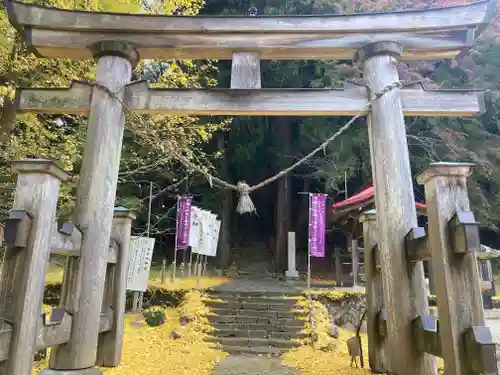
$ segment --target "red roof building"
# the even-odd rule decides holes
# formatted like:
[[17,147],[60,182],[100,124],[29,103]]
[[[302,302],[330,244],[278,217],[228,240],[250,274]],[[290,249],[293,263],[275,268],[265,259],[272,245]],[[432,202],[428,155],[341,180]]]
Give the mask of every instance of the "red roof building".
[[[351,272],[353,285],[357,285],[358,274],[354,269],[355,260],[351,258],[355,256],[357,265],[364,265],[362,248],[358,247],[357,239],[362,238],[362,226],[359,222],[359,218],[362,213],[375,208],[374,186],[371,183],[363,188],[360,192],[342,201],[338,202],[332,204],[328,213],[329,221],[332,225],[332,229],[339,230],[344,233],[347,239],[347,246],[351,248],[354,247],[358,251],[341,254],[340,249],[336,247],[335,257],[336,280],[340,281],[340,285],[347,281],[345,273],[342,269],[347,265],[350,269],[346,272]],[[415,202],[417,213],[426,215],[426,205],[419,202]]]
[[[355,211],[361,212],[375,207],[374,198],[374,189],[373,184],[369,184],[363,188],[360,192],[352,196],[345,200],[331,204],[331,208],[332,212],[334,218],[339,218],[343,216],[348,213]],[[420,213],[424,213],[426,209],[425,203],[415,202],[416,208]]]

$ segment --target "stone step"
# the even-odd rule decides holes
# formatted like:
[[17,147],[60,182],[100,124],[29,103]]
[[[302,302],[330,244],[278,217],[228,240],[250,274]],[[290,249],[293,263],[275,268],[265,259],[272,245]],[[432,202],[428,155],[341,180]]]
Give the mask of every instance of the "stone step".
[[288,311],[295,308],[296,300],[280,300],[278,299],[274,301],[262,300],[255,302],[234,299],[234,300],[215,301],[213,300],[205,299],[204,302],[208,307],[213,308],[218,308],[238,310],[242,309],[245,310],[261,310]]
[[[276,300],[277,299],[282,301],[293,300],[297,301],[302,295],[296,292],[278,291],[242,291],[244,290],[237,291],[221,290],[211,289],[207,289],[206,294],[213,298],[220,298],[224,299],[228,298],[240,300],[257,299],[266,299],[268,298]],[[286,297],[285,299],[282,297]]]
[[210,323],[236,323],[275,324],[287,325],[292,324],[300,324],[297,322],[305,322],[305,320],[298,319],[300,317],[292,318],[277,318],[257,316],[239,315],[222,315],[209,314],[207,317]]
[[244,316],[276,318],[276,319],[283,318],[293,319],[297,317],[302,317],[306,315],[305,311],[285,311],[263,310],[255,310],[243,309],[239,310],[233,309],[216,308],[211,310],[211,312],[216,315],[223,316]]
[[237,346],[260,347],[273,347],[283,349],[288,349],[300,346],[300,343],[295,341],[290,340],[274,339],[261,338],[249,337],[214,337],[206,339],[208,340],[206,341],[218,343],[224,347],[227,346]]
[[253,337],[257,338],[278,339],[284,340],[303,339],[310,337],[310,334],[303,332],[284,332],[268,331],[260,329],[256,330],[242,329],[234,329],[222,328],[211,332],[212,335],[218,337]]
[[221,349],[230,354],[247,354],[260,355],[277,356],[281,356],[283,352],[280,348],[272,347],[259,347],[237,346],[225,346]]
[[253,330],[251,331],[259,330],[263,330],[269,332],[297,333],[303,330],[305,325],[300,323],[299,321],[295,321],[295,324],[278,324],[256,323],[238,323],[234,322],[230,323],[225,322],[221,323],[214,322],[212,325],[216,330]]

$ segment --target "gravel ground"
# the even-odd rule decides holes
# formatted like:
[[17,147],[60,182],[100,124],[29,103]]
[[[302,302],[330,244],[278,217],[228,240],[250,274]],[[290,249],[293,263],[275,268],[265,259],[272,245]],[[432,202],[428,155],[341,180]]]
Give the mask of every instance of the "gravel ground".
[[214,369],[213,375],[300,375],[299,370],[283,365],[280,359],[271,357],[263,356],[230,355],[220,362]]

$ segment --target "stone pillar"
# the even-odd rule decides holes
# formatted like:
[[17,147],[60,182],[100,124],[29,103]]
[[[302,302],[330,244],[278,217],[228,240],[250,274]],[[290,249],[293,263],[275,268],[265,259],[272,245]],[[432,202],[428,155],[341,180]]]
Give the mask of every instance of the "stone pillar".
[[289,279],[295,279],[299,278],[299,275],[296,269],[296,249],[295,232],[288,232],[288,269],[285,274],[286,278]]
[[[418,352],[412,332],[412,322],[415,317],[428,314],[428,303],[425,299],[424,286],[424,275],[422,262],[408,264],[405,253],[404,238],[411,228],[418,226],[415,205],[412,179],[402,106],[400,89],[396,88],[389,91],[374,101],[368,119],[372,170],[377,211],[377,223],[379,234],[379,247],[381,262],[384,299],[388,330],[387,349],[390,370],[397,375],[434,375],[437,371],[431,356]],[[400,81],[396,66],[402,53],[402,46],[394,42],[376,42],[357,50],[356,59],[363,71],[364,81],[368,88],[370,99],[374,99],[384,88]]]
[[368,359],[370,368],[373,373],[384,373],[388,372],[384,339],[379,332],[377,320],[378,315],[383,309],[383,295],[382,276],[379,269],[377,269],[374,247],[378,242],[377,233],[376,210],[371,210],[361,214],[360,221],[363,225],[363,233],[366,285],[366,294],[368,349]]
[[353,288],[355,288],[359,287],[359,260],[358,243],[357,239],[351,239],[350,244],[351,248],[352,260],[352,270],[353,284]]
[[52,234],[56,226],[55,217],[59,191],[61,181],[66,180],[68,175],[49,160],[37,159],[28,159],[13,163],[13,170],[18,175],[13,207],[5,229],[5,240],[8,244],[1,277],[0,302],[0,311],[3,327],[12,329],[7,360],[1,364],[0,375],[31,375],[32,371],[37,331],[42,304],[46,269],[49,259]]
[[124,93],[124,87],[130,82],[133,64],[138,61],[138,53],[129,45],[122,42],[108,41],[91,46],[97,61],[96,82],[107,89],[95,87],[93,91],[82,169],[80,175],[76,206],[76,221],[83,233],[81,257],[69,259],[65,271],[61,302],[66,311],[73,315],[71,337],[68,343],[53,347],[49,368],[62,371],[44,372],[51,374],[77,375],[84,374],[101,374],[99,370],[95,368],[99,326],[108,254],[113,216],[124,127],[124,110],[120,102],[104,90],[109,90],[122,100]]

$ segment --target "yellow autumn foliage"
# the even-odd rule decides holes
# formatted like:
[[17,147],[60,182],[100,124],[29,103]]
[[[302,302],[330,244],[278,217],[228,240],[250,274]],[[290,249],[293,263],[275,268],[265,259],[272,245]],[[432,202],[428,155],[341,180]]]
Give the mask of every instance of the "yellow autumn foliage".
[[[125,325],[123,355],[121,365],[116,368],[102,368],[105,375],[168,375],[172,374],[179,375],[210,375],[215,364],[226,356],[227,354],[218,349],[213,348],[213,344],[205,341],[211,328],[204,315],[208,311],[202,301],[202,296],[200,292],[194,291],[187,294],[182,304],[177,308],[165,308],[166,323],[157,327],[148,327],[144,322],[139,326],[134,325],[137,315],[127,315]],[[184,316],[194,319],[184,327],[180,323],[180,316]],[[47,366],[46,361],[37,364],[34,375]],[[180,334],[181,338],[173,340],[170,335],[174,330]]]
[[[152,268],[150,274],[148,285],[149,288],[159,288],[167,290],[181,290],[206,289],[214,287],[229,281],[229,279],[225,277],[213,276],[191,277],[176,278],[175,282],[172,281],[170,277],[166,277],[164,283],[161,282],[161,271],[157,268]],[[57,284],[62,282],[64,269],[60,264],[52,263],[49,267],[49,269],[46,275],[46,284]]]
[[[170,290],[189,290],[179,308],[165,308],[166,323],[158,327],[149,327],[143,322],[138,328],[134,323],[137,317],[133,315],[126,315],[122,364],[116,368],[103,368],[104,375],[171,375],[211,375],[215,365],[228,355],[206,340],[212,328],[206,317],[209,310],[204,303],[203,293],[195,289],[201,285],[202,290],[228,281],[223,277],[205,277],[198,280],[194,278],[177,279],[175,283],[168,281],[160,287]],[[299,369],[302,375],[370,375],[368,367],[367,340],[366,334],[361,334],[364,356],[365,369],[351,368],[346,341],[355,334],[341,328],[337,339],[330,336],[331,322],[327,308],[318,299],[310,302],[304,297],[297,299],[296,306],[307,311],[312,310],[316,323],[313,328],[310,322],[306,323],[304,332],[310,333],[314,331],[316,339],[311,346],[311,339],[301,340],[303,345],[284,354],[283,364]],[[359,292],[313,290],[309,292],[314,295],[321,295],[332,301],[341,300]],[[47,360],[36,365],[34,375],[47,366]],[[151,279],[150,287],[161,286],[159,280]],[[171,335],[174,330],[182,337],[172,340]],[[181,317],[188,318],[189,324],[181,326]],[[44,306],[43,311],[50,311],[49,306]],[[438,360],[438,366],[442,369],[442,360]]]
[[228,281],[228,278],[224,277],[210,276],[204,277],[191,277],[177,278],[174,283],[170,280],[166,280],[162,285],[161,279],[153,277],[149,279],[148,286],[152,288],[161,288],[169,290],[183,290],[206,289],[214,287],[224,283]]
[[340,301],[352,296],[359,295],[364,295],[366,294],[364,290],[358,290],[360,291],[354,290],[351,291],[337,290],[312,289],[310,290],[306,290],[305,293],[314,296],[314,295],[324,297],[331,301]]
[[[213,348],[211,343],[205,341],[210,327],[204,316],[207,311],[202,301],[200,292],[194,291],[186,296],[185,300],[178,309],[165,309],[167,320],[166,324],[158,327],[148,327],[144,325],[138,328],[133,325],[136,316],[127,316],[124,340],[123,358],[122,363],[119,367],[111,369],[104,369],[104,375],[161,375],[165,374],[188,375],[209,375],[216,363],[226,356],[224,352]],[[180,316],[187,316],[195,319],[192,322],[182,327],[180,321]],[[182,337],[176,340],[171,339],[170,335],[175,329]]]
[[[311,308],[316,320],[316,325],[314,329],[308,321],[303,332],[311,333],[313,330],[316,334],[316,342],[312,345],[305,345],[292,350],[284,355],[283,360],[284,364],[301,369],[301,375],[364,375],[371,374],[368,367],[368,338],[366,334],[360,333],[363,349],[365,369],[351,367],[347,347],[347,340],[355,335],[355,333],[339,328],[339,337],[336,339],[330,336],[331,323],[327,308],[323,304],[318,301],[313,300],[311,303]],[[336,301],[361,292],[330,291],[326,293],[331,301]],[[444,374],[444,366],[442,358],[436,358],[436,362],[439,374]],[[297,305],[309,311],[309,303],[306,298],[302,298],[298,301]],[[311,294],[320,294],[324,295],[325,291],[311,291]],[[310,343],[310,340],[303,340],[304,343]]]
[[[339,328],[339,337],[336,339],[329,335],[331,324],[327,308],[318,301],[312,301],[311,306],[316,322],[314,329],[309,322],[306,326],[306,330],[310,332],[313,329],[317,338],[314,344],[301,346],[286,353],[283,358],[283,363],[301,370],[301,375],[358,375],[371,374],[368,368],[367,339],[365,334],[361,334],[363,347],[365,368],[361,369],[351,368],[346,341],[355,334]],[[308,306],[309,302],[303,298],[298,304]]]

